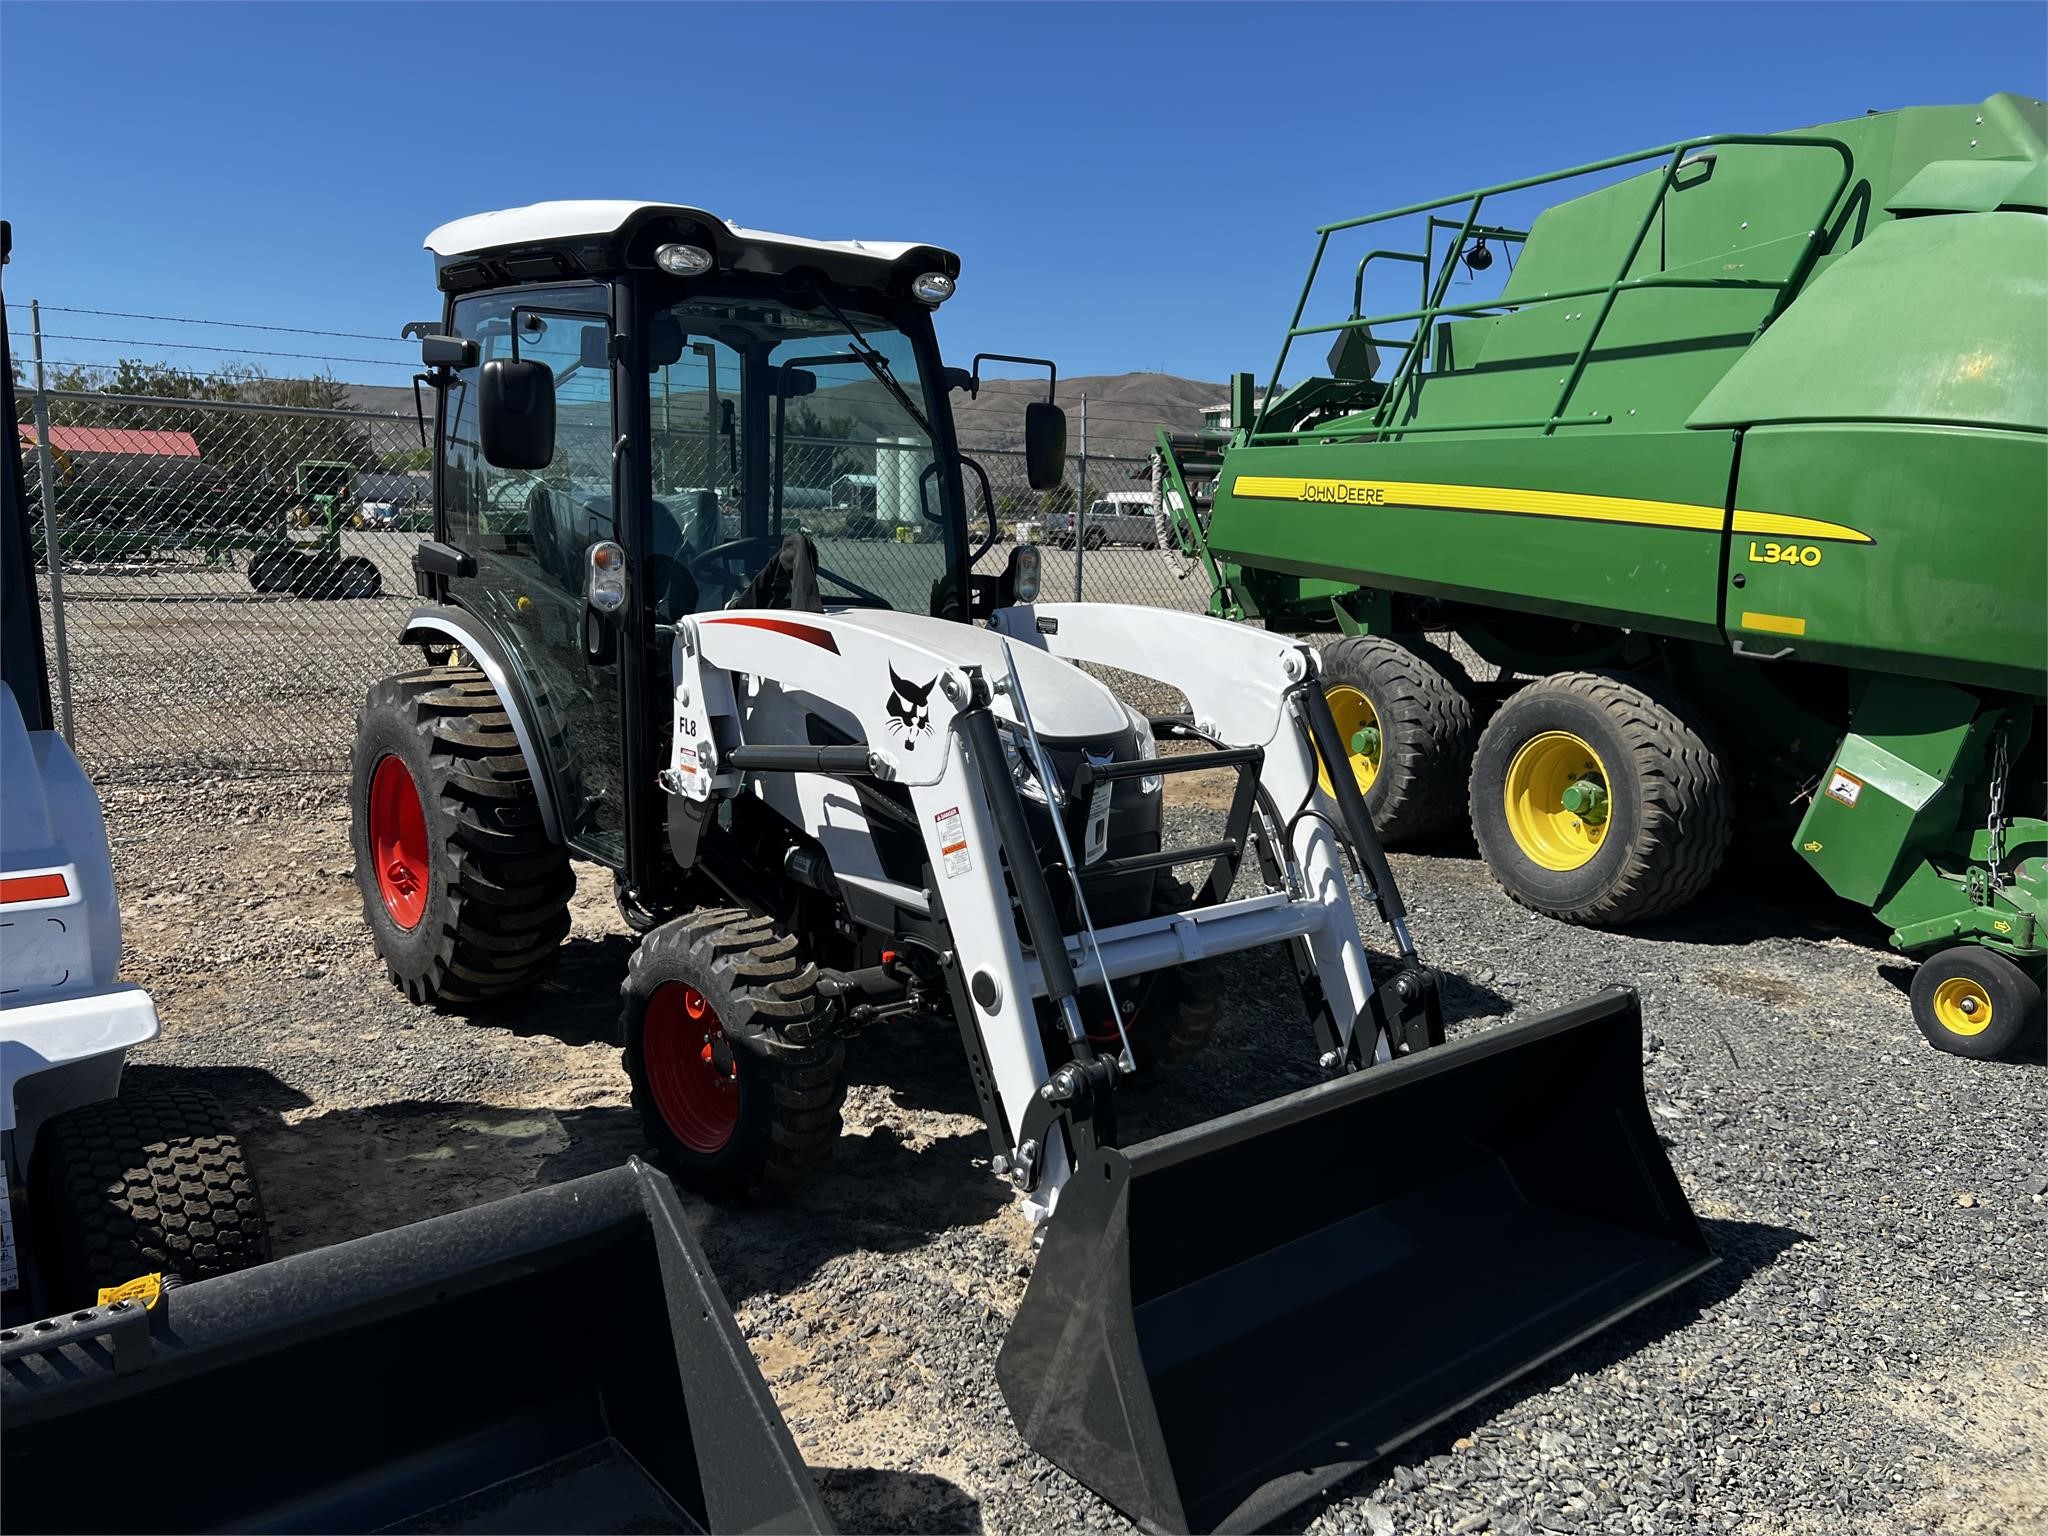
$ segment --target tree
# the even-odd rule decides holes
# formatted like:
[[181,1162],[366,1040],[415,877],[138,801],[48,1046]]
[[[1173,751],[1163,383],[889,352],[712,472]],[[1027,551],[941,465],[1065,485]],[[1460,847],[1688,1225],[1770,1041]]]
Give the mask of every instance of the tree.
[[217,402],[338,411],[348,407],[348,387],[330,375],[296,379],[272,378],[255,366],[237,363],[204,373],[164,364],[125,359],[112,366],[54,369],[49,380],[52,389],[94,395],[99,399],[52,399],[51,421],[59,425],[189,433],[199,446],[203,463],[251,486],[290,491],[298,464],[312,460],[346,462],[361,470],[380,465],[364,423],[342,417],[181,408],[163,401]]

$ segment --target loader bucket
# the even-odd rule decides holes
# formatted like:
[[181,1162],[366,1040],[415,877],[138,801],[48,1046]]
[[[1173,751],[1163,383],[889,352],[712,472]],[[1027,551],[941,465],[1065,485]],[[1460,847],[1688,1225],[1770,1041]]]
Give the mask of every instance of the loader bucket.
[[0,1335],[0,1409],[5,1411],[0,1523],[14,1531],[828,1531],[814,1488],[665,1180],[632,1161],[626,1167],[165,1292],[155,1310],[95,1308]]
[[1029,1286],[998,1362],[998,1379],[1024,1440],[1150,1530],[1249,1529],[1279,1515],[1500,1386],[1710,1268],[1715,1261],[1663,1153],[1643,1102],[1638,999],[1617,987],[1514,1027],[1438,1047],[1145,1143],[1089,1155],[1063,1187]]

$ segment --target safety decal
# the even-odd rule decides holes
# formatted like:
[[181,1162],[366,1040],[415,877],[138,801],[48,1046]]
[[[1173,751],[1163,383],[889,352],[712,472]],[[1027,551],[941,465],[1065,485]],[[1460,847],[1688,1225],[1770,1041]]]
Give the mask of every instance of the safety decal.
[[968,872],[973,868],[964,832],[960,810],[956,807],[940,812],[935,818],[943,863],[943,872],[949,879]]
[[1838,768],[1832,771],[1826,790],[1828,796],[1849,807],[1855,807],[1864,787],[1864,781]]

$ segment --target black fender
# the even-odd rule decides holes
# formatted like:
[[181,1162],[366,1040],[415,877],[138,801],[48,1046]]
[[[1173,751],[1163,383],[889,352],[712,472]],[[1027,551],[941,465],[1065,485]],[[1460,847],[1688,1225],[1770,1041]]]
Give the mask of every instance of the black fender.
[[490,681],[503,704],[534,784],[544,831],[552,842],[564,842],[564,831],[560,813],[561,799],[549,735],[516,667],[509,663],[509,652],[485,620],[471,610],[445,605],[426,605],[413,609],[399,638],[401,644],[423,646],[448,643],[461,647]]

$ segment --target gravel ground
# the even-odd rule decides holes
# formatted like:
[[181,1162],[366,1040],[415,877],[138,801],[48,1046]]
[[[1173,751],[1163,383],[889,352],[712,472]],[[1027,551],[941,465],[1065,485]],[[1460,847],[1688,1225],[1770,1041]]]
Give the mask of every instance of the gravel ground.
[[[1994,1533],[2048,1530],[2048,1079],[2040,1064],[1977,1064],[1933,1053],[1913,1030],[1893,967],[1863,916],[1830,902],[1787,858],[1748,853],[1688,919],[1630,935],[1569,930],[1522,913],[1496,891],[1469,847],[1394,857],[1425,953],[1446,968],[1454,1032],[1491,1028],[1617,979],[1643,989],[1650,1030],[1643,1068],[1652,1110],[1722,1264],[1708,1276],[1455,1419],[1293,1516],[1288,1530],[1523,1535],[1533,1532]],[[128,971],[154,991],[167,1027],[134,1070],[199,1078],[229,1102],[259,1158],[280,1252],[297,1251],[615,1164],[641,1147],[610,1032],[629,941],[602,881],[586,875],[556,980],[510,1008],[476,1021],[408,1009],[381,976],[361,927],[338,788],[331,780],[148,782],[103,784],[127,914]],[[1126,1528],[1123,1520],[1019,1442],[995,1387],[993,1360],[1031,1269],[1029,1238],[987,1159],[955,1038],[915,1026],[855,1042],[845,1138],[824,1174],[784,1208],[693,1211],[713,1266],[841,1529],[1016,1532]],[[1234,964],[1225,1022],[1204,1062],[1132,1102],[1127,1119],[1157,1130],[1310,1081],[1307,1032],[1280,1004],[1292,979],[1277,955]],[[1212,810],[1193,803],[1171,813],[1183,836]]]

